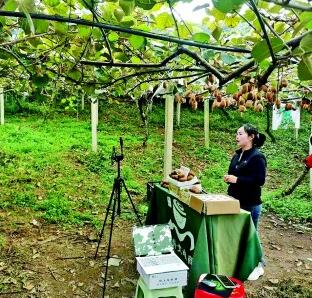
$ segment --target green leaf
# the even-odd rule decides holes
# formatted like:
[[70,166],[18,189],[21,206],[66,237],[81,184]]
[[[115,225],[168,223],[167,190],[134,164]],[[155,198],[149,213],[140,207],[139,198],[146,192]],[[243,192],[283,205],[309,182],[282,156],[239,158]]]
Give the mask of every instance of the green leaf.
[[141,63],[141,59],[138,57],[135,56],[131,57],[131,62],[134,63],[138,63],[136,64]]
[[303,56],[301,61],[298,66],[298,78],[302,81],[312,80],[312,54]]
[[246,0],[212,0],[214,7],[215,7],[219,10],[224,13],[227,13],[233,10],[239,9],[242,4],[246,2]]
[[68,74],[69,77],[77,81],[81,78],[81,72],[77,70],[73,70],[72,72],[71,70]]
[[270,7],[269,8],[269,12],[275,14],[276,14],[280,13],[281,9],[281,6],[279,5],[274,5],[274,4]]
[[36,87],[40,87],[39,88],[44,86],[49,83],[50,79],[48,76],[49,75],[37,76],[36,75],[32,77],[32,82]]
[[96,1],[92,0],[79,0],[80,3],[86,8],[94,8]]
[[[252,50],[252,55],[257,62],[259,63],[260,62],[264,59],[268,57],[270,57],[270,53],[269,48],[267,44],[266,40],[262,40],[256,44]],[[283,40],[277,37],[275,37],[270,39],[271,45],[274,53],[276,53],[283,49],[285,45],[284,46]]]
[[18,6],[16,1],[14,0],[8,0],[10,1],[6,1],[5,5],[1,8],[5,11],[15,11],[17,9],[17,5]]
[[239,24],[240,20],[240,18],[236,16],[231,15],[233,16],[230,17],[226,17],[225,20],[225,24],[228,26],[226,27],[234,28]]
[[216,53],[214,50],[206,50],[205,52],[204,50],[203,57],[206,61],[210,61],[208,60],[213,59]]
[[312,34],[311,32],[309,33],[303,37],[300,43],[300,46],[302,50],[306,53],[310,53],[312,50]]
[[109,33],[108,38],[109,41],[114,42],[118,40],[119,38],[119,37],[118,33],[117,33],[113,31]]
[[303,12],[302,14],[301,12],[299,19],[300,17],[300,23],[298,24],[293,32],[292,36],[294,37],[299,31],[305,27],[306,28],[310,27],[310,26],[312,23],[312,12]]
[[259,63],[259,67],[261,70],[265,70],[270,66],[271,62],[270,63],[269,59],[265,59],[263,60]]
[[286,26],[284,22],[275,22],[274,25],[274,30],[278,33],[280,34],[284,32],[286,28]]
[[117,52],[113,54],[115,55],[114,56],[115,60],[123,62],[127,62],[128,60],[127,54],[126,56],[123,52]]
[[35,6],[34,4],[34,0],[24,0],[20,1],[16,1],[20,10],[24,12],[26,11],[27,12],[31,12]]
[[35,20],[33,21],[34,23],[36,33],[44,33],[48,32],[49,25],[49,21],[45,20]]
[[223,21],[225,18],[225,14],[223,13],[219,10],[214,7],[213,8],[208,10],[208,15],[213,16],[216,21]]
[[60,0],[44,0],[44,3],[49,6],[52,7],[54,7],[58,5],[59,3],[60,5]]
[[292,52],[292,55],[296,56],[300,56],[301,58],[302,54],[303,56],[305,52],[304,51],[300,46],[299,44],[299,46],[295,48]]
[[249,22],[250,20],[250,22],[255,20],[256,18],[256,16],[254,12],[252,11],[254,10],[248,9],[247,9],[244,14],[244,16]]
[[137,6],[143,8],[145,10],[149,10],[153,8],[156,3],[156,1],[152,0],[135,0],[136,7]]
[[88,38],[90,35],[92,29],[90,27],[82,26],[79,25],[78,28],[78,32],[80,37],[84,38]]
[[223,63],[227,64],[231,64],[237,61],[236,57],[230,54],[229,54],[222,52],[221,53],[221,59],[223,62]]
[[136,24],[136,20],[131,16],[128,16],[124,17],[120,23],[121,26],[126,27],[131,27],[135,25]]
[[146,44],[146,40],[145,38],[141,36],[131,35],[129,39],[130,44],[131,44],[134,49],[139,49],[145,45]]
[[150,84],[146,82],[145,82],[140,85],[140,89],[143,91],[145,91],[149,90],[150,86]]
[[135,0],[119,0],[119,5],[127,16],[131,14],[135,7]]
[[171,15],[172,14],[166,13],[168,12],[163,12],[156,16],[155,21],[156,19],[157,27],[160,29],[164,29],[172,27],[174,25],[174,21]]
[[209,34],[202,32],[197,33],[193,34],[192,39],[197,42],[206,43],[208,43],[210,39],[210,38]]
[[117,21],[120,22],[123,18],[125,15],[124,11],[122,9],[118,8],[116,8],[113,13]]
[[226,89],[226,93],[233,94],[237,92],[238,92],[239,88],[239,84],[235,81],[231,82],[231,83],[227,85]]
[[67,34],[68,25],[63,23],[55,22],[53,22],[53,25],[55,29],[55,32],[63,34]]
[[222,33],[222,29],[221,26],[218,26],[213,30],[212,35],[216,41],[218,41]]

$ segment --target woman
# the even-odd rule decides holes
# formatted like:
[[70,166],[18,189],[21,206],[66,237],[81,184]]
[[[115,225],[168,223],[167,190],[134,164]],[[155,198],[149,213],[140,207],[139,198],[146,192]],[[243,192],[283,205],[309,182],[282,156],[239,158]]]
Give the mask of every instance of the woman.
[[261,213],[262,200],[261,202],[261,188],[265,182],[266,170],[266,158],[258,149],[263,145],[266,138],[264,134],[259,133],[257,129],[252,124],[246,124],[237,129],[236,140],[237,144],[240,148],[236,152],[232,159],[229,167],[228,174],[224,176],[224,182],[229,183],[228,192],[229,195],[239,200],[241,208],[251,212],[251,216],[257,230],[259,218]]

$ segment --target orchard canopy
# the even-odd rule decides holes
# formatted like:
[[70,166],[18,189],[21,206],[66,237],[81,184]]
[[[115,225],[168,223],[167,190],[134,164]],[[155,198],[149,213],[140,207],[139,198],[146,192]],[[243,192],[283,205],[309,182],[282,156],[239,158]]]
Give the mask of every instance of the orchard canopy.
[[[110,99],[127,97],[137,99],[147,90],[163,81],[174,82],[183,79],[184,91],[190,86],[202,94],[219,90],[228,94],[236,94],[239,90],[242,78],[246,77],[259,88],[268,83],[265,88],[272,86],[277,89],[284,83],[295,90],[302,90],[308,100],[311,93],[312,67],[312,0],[213,0],[209,1],[147,0],[0,0],[0,87],[14,90],[30,100],[73,103],[82,93],[92,96],[97,94]],[[176,8],[180,1],[192,4],[192,9],[203,12],[203,18],[199,20],[183,20]],[[281,80],[288,79],[287,84]]]

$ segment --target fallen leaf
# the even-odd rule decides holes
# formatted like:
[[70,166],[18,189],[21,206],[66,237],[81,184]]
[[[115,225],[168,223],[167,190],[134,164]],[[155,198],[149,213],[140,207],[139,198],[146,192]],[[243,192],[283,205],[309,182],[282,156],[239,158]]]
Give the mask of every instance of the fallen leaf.
[[40,253],[37,253],[33,255],[32,258],[35,259],[39,257],[40,257]]
[[124,279],[122,280],[130,283],[134,285],[138,284],[137,283],[137,279],[124,278]]
[[114,288],[119,288],[120,287],[119,282],[116,282],[115,284],[110,287]]
[[272,247],[273,248],[277,250],[281,250],[281,248],[279,246],[271,244],[273,245],[271,245]]
[[298,262],[297,262],[296,266],[298,267],[302,265],[303,263],[304,262],[300,261]]
[[23,288],[27,290],[31,290],[35,287],[34,286],[31,282],[26,281],[28,282],[26,282],[23,284]]
[[264,288],[270,291],[274,291],[276,288],[277,287],[265,286],[264,287]]
[[121,262],[121,259],[111,257],[108,261],[108,266],[113,266],[117,267],[120,266]]
[[38,227],[40,226],[40,223],[35,219],[33,219],[31,223],[35,226]]
[[279,282],[279,280],[277,279],[269,279],[269,281],[273,284],[278,284]]

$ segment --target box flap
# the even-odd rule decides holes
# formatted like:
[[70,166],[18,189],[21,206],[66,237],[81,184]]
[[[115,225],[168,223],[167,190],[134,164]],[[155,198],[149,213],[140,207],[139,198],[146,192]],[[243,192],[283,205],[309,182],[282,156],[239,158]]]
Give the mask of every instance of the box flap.
[[141,266],[145,273],[149,275],[152,274],[168,272],[173,272],[185,270],[188,270],[188,268],[184,263],[175,253],[170,253],[172,254],[160,255],[156,256],[136,257],[138,264]]
[[141,227],[135,227],[132,234],[134,242],[136,256],[152,256],[170,253],[173,251],[172,238],[170,229],[168,224],[162,225],[153,225]]

